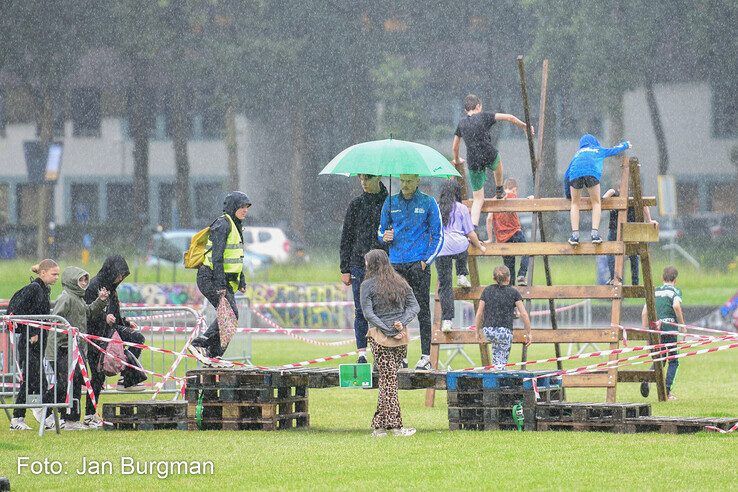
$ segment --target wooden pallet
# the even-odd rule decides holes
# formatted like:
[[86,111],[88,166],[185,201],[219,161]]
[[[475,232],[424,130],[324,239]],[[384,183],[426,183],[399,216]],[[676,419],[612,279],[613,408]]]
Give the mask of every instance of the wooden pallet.
[[296,413],[281,415],[273,419],[236,419],[204,420],[199,427],[196,419],[188,419],[187,424],[189,430],[261,430],[268,431],[298,428],[309,428],[309,413],[304,413]]
[[632,433],[652,432],[680,434],[699,432],[705,430],[705,426],[713,426],[724,430],[728,430],[738,422],[738,418],[696,418],[678,417],[651,416],[634,419],[625,419],[625,432]]
[[[492,431],[513,431],[517,430],[517,426],[515,424],[505,423],[477,423],[455,422],[449,422],[449,430],[453,431],[458,430]],[[533,430],[531,429],[527,429],[524,425],[525,430]],[[527,421],[525,425],[527,426]]]
[[447,400],[449,406],[472,406],[511,407],[519,402],[526,406],[532,406],[541,403],[547,403],[561,401],[563,400],[563,393],[561,388],[557,387],[543,388],[539,390],[539,398],[537,399],[533,390],[506,389],[498,390],[487,390],[447,391]]
[[309,376],[303,373],[284,371],[207,368],[187,371],[188,386],[193,388],[208,387],[241,388],[254,388],[258,389],[269,388],[302,387],[307,387],[309,382]]
[[[512,407],[449,407],[448,410],[449,421],[461,423],[514,423],[512,411]],[[523,413],[526,424],[531,422],[531,427],[534,427],[536,422],[535,413],[535,407],[524,407]]]
[[302,386],[273,388],[269,387],[262,388],[240,387],[202,386],[196,386],[188,385],[185,392],[186,399],[190,402],[196,403],[202,393],[203,402],[251,402],[272,403],[281,401],[290,398],[306,398],[308,395],[308,386]]
[[[463,372],[447,372],[446,383],[447,389],[453,391],[458,391],[484,389],[503,389],[508,388],[512,389],[533,390],[532,381],[524,379],[547,373],[544,371],[489,371],[481,372],[477,371]],[[537,384],[539,388],[558,387],[562,386],[560,377],[543,377],[538,380]]]
[[[308,398],[289,398],[278,402],[265,403],[261,402],[203,402],[202,420],[207,421],[211,420],[216,421],[226,420],[231,421],[239,421],[252,419],[261,420],[272,420],[280,418],[284,415],[289,415],[297,413],[308,413]],[[197,414],[198,402],[188,402],[187,407],[187,419],[195,419]]]
[[174,420],[186,418],[186,402],[182,401],[160,400],[144,400],[146,401],[118,402],[104,403],[102,409],[103,419],[107,421],[112,419],[147,420]]
[[633,419],[651,415],[651,406],[647,404],[625,403],[584,403],[557,402],[553,403],[543,403],[537,406],[537,420],[551,422],[580,422],[603,421],[616,421],[621,422],[627,419]]
[[601,432],[626,433],[626,424],[623,422],[608,421],[574,422],[563,422],[559,421],[555,422],[541,421],[536,421],[536,429],[539,431],[578,431]]
[[105,419],[105,424],[103,428],[107,431],[112,430],[132,430],[136,431],[157,430],[188,430],[187,419],[179,420],[137,420],[133,421],[124,419]]

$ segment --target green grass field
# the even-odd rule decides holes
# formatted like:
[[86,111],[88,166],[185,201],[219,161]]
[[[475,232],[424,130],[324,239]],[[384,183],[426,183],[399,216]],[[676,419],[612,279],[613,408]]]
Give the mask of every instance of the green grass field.
[[[684,293],[685,305],[722,305],[735,293],[738,286],[738,270],[716,268],[699,270],[686,263],[675,262],[681,274],[677,283]],[[322,253],[312,254],[312,260],[304,264],[274,264],[269,269],[257,273],[249,282],[288,282],[307,283],[340,281],[337,254]],[[594,259],[587,258],[551,257],[552,280],[559,285],[592,285],[596,282]],[[195,271],[181,268],[163,267],[158,270],[154,267],[139,266],[130,261],[132,275],[125,281],[132,282],[150,283],[195,282]],[[30,278],[30,262],[26,260],[0,261],[0,299],[9,299],[15,291],[24,285]],[[668,255],[657,250],[653,255],[653,279],[655,284],[659,284],[661,272],[668,263]],[[480,261],[480,277],[483,284],[491,282],[493,268],[502,260]],[[535,285],[545,284],[543,261],[538,258],[535,263]],[[86,268],[93,276],[99,269],[103,259],[95,259]],[[52,290],[52,300],[62,291],[58,283]],[[64,260],[60,263],[62,267],[80,264],[75,261]],[[630,281],[629,265],[626,261],[626,282]],[[435,285],[436,271],[433,267],[433,285]],[[637,300],[625,300],[631,303],[641,303]]]
[[[400,391],[404,423],[419,430],[413,438],[370,438],[370,423],[376,404],[377,390],[347,390],[335,389],[310,390],[311,429],[270,432],[183,431],[115,432],[96,431],[48,433],[41,439],[34,432],[10,433],[5,416],[0,417],[0,475],[9,477],[14,490],[158,490],[226,488],[230,490],[417,490],[440,489],[463,490],[541,489],[594,490],[731,490],[738,482],[735,457],[738,452],[738,434],[725,435],[703,432],[695,435],[619,434],[567,432],[502,432],[448,431],[445,392],[439,390],[435,408],[424,407],[424,391]],[[738,416],[738,354],[734,350],[683,359],[674,393],[680,397],[676,402],[657,403],[654,394],[648,399],[656,415],[707,416]],[[212,460],[215,474],[205,476],[121,476],[118,465],[121,456],[142,460]],[[342,352],[341,348],[317,347],[286,339],[257,338],[254,343],[255,364],[274,365]],[[26,470],[17,474],[17,458],[60,460],[68,475],[33,475]],[[83,458],[113,461],[113,475],[76,476]],[[604,390],[569,390],[569,400],[603,401]],[[618,386],[618,401],[643,402],[636,384]],[[531,357],[550,356],[551,347],[538,346]],[[410,358],[413,363],[418,351],[417,342],[411,346]],[[103,402],[122,397],[103,396]],[[519,358],[519,347],[511,357]]]

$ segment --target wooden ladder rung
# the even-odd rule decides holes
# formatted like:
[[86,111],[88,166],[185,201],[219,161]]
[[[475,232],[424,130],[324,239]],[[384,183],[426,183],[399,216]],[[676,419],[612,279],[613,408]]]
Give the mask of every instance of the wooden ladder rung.
[[575,255],[621,255],[625,253],[626,248],[624,242],[609,241],[601,244],[595,244],[584,242],[575,247],[567,243],[539,242],[513,243],[491,243],[485,245],[486,250],[483,254],[478,248],[470,247],[468,251],[470,256],[552,256]]
[[[515,286],[524,299],[619,299],[623,297],[623,288],[620,286],[602,285],[590,286],[578,286],[571,285],[567,286]],[[454,298],[457,300],[479,300],[485,287],[462,288],[454,288]],[[637,292],[638,287],[632,287],[629,292]],[[635,295],[631,297],[639,297]]]
[[[495,199],[485,199],[484,203],[482,207],[482,212],[546,212],[569,211],[571,207],[571,200],[564,198],[542,198],[530,199],[518,198],[501,200]],[[619,197],[606,198],[601,200],[602,210],[624,210],[627,208],[626,199]],[[582,197],[579,203],[580,210],[591,210],[591,202],[589,197]],[[643,206],[656,206],[656,198],[652,196],[648,197],[643,197]],[[465,200],[464,204],[471,208],[472,200]],[[630,205],[633,205],[634,198],[629,198]]]

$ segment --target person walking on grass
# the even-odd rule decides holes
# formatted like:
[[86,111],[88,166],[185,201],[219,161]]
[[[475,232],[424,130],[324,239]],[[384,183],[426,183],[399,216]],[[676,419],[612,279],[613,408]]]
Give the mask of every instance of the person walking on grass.
[[508,362],[513,336],[513,324],[516,308],[526,330],[525,337],[526,346],[532,342],[532,338],[530,320],[519,292],[509,285],[511,274],[509,269],[505,266],[499,266],[494,269],[493,274],[495,284],[487,286],[482,293],[476,315],[476,327],[480,328],[492,346],[492,362],[496,370],[503,370]]
[[462,196],[462,187],[456,179],[452,178],[443,183],[439,199],[439,205],[441,220],[443,224],[443,246],[436,260],[439,286],[438,292],[442,311],[442,321],[441,330],[445,332],[452,331],[455,312],[452,284],[452,265],[455,260],[457,277],[457,286],[464,288],[470,288],[471,284],[468,278],[468,249],[470,243],[483,252],[487,250],[479,240],[472,224],[469,209],[461,202]]
[[341,280],[344,285],[352,287],[355,311],[354,328],[357,349],[359,354],[357,363],[366,363],[367,334],[368,326],[362,311],[360,300],[360,287],[365,275],[365,264],[364,255],[372,249],[383,247],[378,240],[376,233],[379,225],[382,206],[388,194],[386,189],[379,176],[359,173],[358,177],[363,193],[351,201],[345,216],[342,231],[340,247],[340,262]]
[[578,150],[572,159],[564,175],[564,187],[566,197],[571,199],[570,220],[572,232],[568,242],[573,246],[578,246],[580,238],[579,228],[580,216],[579,206],[582,190],[586,188],[592,205],[592,217],[591,242],[600,245],[603,241],[599,234],[599,227],[601,215],[600,182],[603,171],[604,158],[616,155],[631,147],[630,142],[625,141],[612,148],[602,147],[597,139],[592,134],[586,134],[580,138]]
[[[65,319],[82,334],[87,334],[88,319],[101,316],[108,300],[109,293],[105,287],[101,287],[98,292],[98,297],[90,304],[85,303],[85,292],[89,284],[90,278],[89,273],[82,269],[72,266],[64,269],[61,276],[63,291],[56,300],[52,313]],[[47,344],[46,357],[53,365],[56,360],[56,381],[55,388],[49,390],[48,400],[53,402],[54,394],[57,402],[64,401],[67,393],[68,377],[69,336],[59,334],[57,348]],[[82,389],[84,382],[80,368],[76,366],[72,382],[72,407],[65,416],[63,429],[68,430],[85,430],[89,428],[80,422],[81,414],[80,402]],[[79,341],[79,352],[86,361],[87,345],[80,336]],[[47,414],[46,419],[47,428],[53,428],[53,417]],[[72,360],[71,364],[77,364],[77,360]]]
[[471,219],[476,228],[479,224],[480,217],[484,199],[484,185],[487,178],[486,169],[492,169],[496,188],[496,198],[500,199],[504,198],[503,179],[503,166],[497,149],[493,146],[489,130],[498,121],[506,121],[526,131],[526,124],[512,114],[487,112],[483,111],[483,107],[480,98],[473,94],[469,94],[464,99],[464,105],[465,115],[461,118],[454,135],[452,146],[453,158],[452,163],[457,166],[466,162],[458,156],[462,138],[467,148],[467,158],[470,182],[473,194],[473,202],[471,210]]
[[[223,206],[223,214],[210,225],[210,233],[206,247],[207,252],[203,264],[197,269],[197,287],[216,310],[221,299],[224,295],[237,318],[238,316],[238,307],[235,300],[235,291],[245,292],[246,288],[243,270],[244,246],[243,241],[242,222],[246,217],[252,202],[245,193],[234,191],[226,196]],[[217,318],[205,332],[194,340],[187,348],[202,364],[208,366],[231,367],[232,363],[222,360],[215,364],[210,358],[221,358],[226,350],[221,346],[219,326]]]
[[[145,336],[139,331],[136,323],[128,320],[121,314],[120,303],[117,293],[117,288],[130,273],[128,265],[124,258],[119,255],[107,256],[97,275],[91,279],[85,293],[85,303],[92,304],[98,297],[101,289],[105,288],[109,293],[106,307],[104,312],[98,316],[92,316],[88,321],[89,334],[105,337],[110,337],[115,330],[123,341],[139,344],[145,344]],[[100,403],[100,394],[105,383],[106,374],[98,369],[98,365],[103,354],[95,347],[90,346],[87,353],[90,368],[91,384],[96,401]],[[145,372],[126,366],[122,371],[115,390],[127,392],[139,392],[145,389],[141,383],[147,379]],[[84,424],[90,428],[101,428],[104,422],[95,411],[95,407],[91,398],[87,398]],[[127,362],[133,366],[139,366],[138,358],[142,350],[136,347],[126,347]]]
[[368,336],[371,343],[374,361],[379,373],[379,392],[377,409],[372,420],[373,437],[386,437],[389,430],[396,436],[411,436],[416,432],[414,428],[403,427],[398,395],[398,386],[397,373],[407,355],[408,335],[407,325],[418,315],[420,308],[413,291],[405,279],[394,270],[385,251],[380,249],[373,249],[365,255],[365,279],[360,288],[360,296],[363,313],[370,326]]
[[[518,216],[516,212],[496,212],[488,215],[486,226],[487,226],[488,242],[492,241],[493,236],[498,243],[527,243],[525,234],[522,230],[521,224]],[[527,275],[529,260],[529,256],[522,256],[520,262],[520,267],[517,275],[517,279],[514,278],[516,260],[516,256],[503,256],[503,264],[507,266],[511,273],[511,285],[527,286]],[[511,178],[507,178],[504,185],[505,198],[517,198],[518,186],[516,179]]]
[[389,244],[389,259],[394,268],[410,285],[420,306],[418,317],[421,337],[421,357],[416,365],[415,370],[430,370],[431,321],[430,302],[430,288],[431,272],[429,267],[435,260],[443,245],[442,225],[438,205],[433,197],[418,191],[420,179],[418,175],[400,175],[401,192],[386,199],[382,208],[378,237],[383,244]]
[[[43,368],[42,360],[47,334],[43,329],[22,324],[16,324],[14,330],[19,336],[17,340],[17,362],[22,373],[22,378],[15,401],[19,405],[26,404],[27,393],[44,395],[47,389],[45,372]],[[9,315],[21,316],[26,315],[49,315],[51,310],[50,303],[51,286],[55,284],[59,277],[59,268],[56,262],[50,259],[45,259],[30,269],[37,277],[27,285],[15,292],[9,301],[7,311]],[[31,430],[25,421],[26,408],[15,408],[10,423],[10,430]],[[42,408],[36,409],[40,422]]]
[[[679,332],[686,333],[686,329],[682,307],[682,291],[676,287],[678,271],[674,266],[666,266],[663,271],[662,278],[664,283],[659,287],[655,289],[655,299],[656,315],[660,324],[659,331],[675,333]],[[673,387],[679,364],[679,359],[668,359],[668,365],[665,382],[668,400],[677,400],[676,396],[671,391]],[[677,342],[677,335],[663,334],[660,338],[660,343],[664,344]],[[642,323],[644,328],[650,329],[647,308],[644,304],[642,312]],[[640,389],[643,398],[648,397],[650,390],[648,382],[642,382]],[[679,352],[674,345],[667,353],[667,357],[675,357]]]

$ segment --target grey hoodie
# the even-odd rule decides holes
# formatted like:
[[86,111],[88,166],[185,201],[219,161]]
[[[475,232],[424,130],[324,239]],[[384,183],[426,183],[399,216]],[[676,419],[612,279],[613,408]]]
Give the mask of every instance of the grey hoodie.
[[[99,298],[88,305],[84,300],[85,290],[79,287],[79,279],[86,275],[90,277],[87,271],[77,267],[66,267],[62,273],[61,279],[63,290],[55,303],[52,314],[63,317],[74,327],[83,333],[87,333],[87,325],[88,317],[101,315],[107,303]],[[54,344],[54,335],[50,334],[47,338],[46,357],[50,360],[55,360],[56,356]],[[58,333],[58,348],[68,350],[68,337]],[[80,345],[80,350],[85,353],[86,345],[83,341]]]

